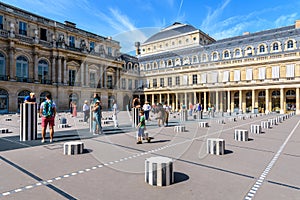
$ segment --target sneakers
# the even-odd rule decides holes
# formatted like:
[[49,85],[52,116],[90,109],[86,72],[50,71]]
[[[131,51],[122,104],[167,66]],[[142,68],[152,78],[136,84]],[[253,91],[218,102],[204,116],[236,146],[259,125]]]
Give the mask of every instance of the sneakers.
[[45,140],[43,139],[42,138],[41,143],[45,143]]
[[54,142],[53,141],[53,139],[50,139],[50,143]]
[[142,141],[137,141],[137,144],[142,144]]

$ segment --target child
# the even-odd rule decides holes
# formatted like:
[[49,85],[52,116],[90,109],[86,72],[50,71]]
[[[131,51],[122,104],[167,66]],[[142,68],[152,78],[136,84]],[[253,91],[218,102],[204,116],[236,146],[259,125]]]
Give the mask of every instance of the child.
[[137,124],[138,132],[138,139],[137,144],[142,144],[142,138],[144,135],[144,130],[146,130],[145,119],[144,112],[142,109],[139,113],[140,119],[140,121],[138,125]]

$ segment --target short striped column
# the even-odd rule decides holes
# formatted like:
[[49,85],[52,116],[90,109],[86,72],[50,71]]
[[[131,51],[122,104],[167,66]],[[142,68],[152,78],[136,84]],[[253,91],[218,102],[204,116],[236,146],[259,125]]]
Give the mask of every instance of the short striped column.
[[175,126],[174,128],[174,132],[185,132],[185,126]]
[[237,117],[241,120],[245,120],[245,116],[239,116]]
[[210,154],[219,155],[223,155],[225,151],[225,141],[224,139],[216,138],[208,138],[207,141],[207,153]]
[[231,122],[236,122],[238,120],[234,117],[231,117],[227,119]]
[[37,104],[35,103],[21,103],[20,106],[20,141],[27,141],[36,140],[37,138]]
[[9,129],[7,128],[0,128],[0,133],[8,133],[9,131]]
[[250,128],[250,132],[252,133],[259,134],[261,133],[261,126],[259,125],[252,124]]
[[198,121],[202,119],[203,117],[203,112],[202,111],[198,111],[196,117]]
[[224,119],[217,119],[216,123],[217,122],[219,124],[225,124],[225,123]]
[[68,142],[64,143],[64,155],[71,155],[82,154],[84,149],[84,146],[83,142],[77,141],[70,141],[72,142]]
[[269,129],[270,127],[270,122],[268,121],[261,121],[261,127],[265,129]]
[[174,182],[173,167],[173,160],[169,158],[165,157],[157,156],[159,157],[155,157],[147,158],[145,161],[145,182],[151,185],[156,186],[166,186],[170,185]]
[[188,118],[187,114],[187,110],[181,110],[180,113],[180,121],[182,122],[187,121],[187,116]]
[[237,141],[248,141],[248,130],[239,129],[235,129],[234,135],[234,139]]
[[208,122],[200,122],[198,123],[199,127],[208,127]]
[[270,124],[270,126],[272,126],[276,125],[276,120],[274,119],[268,119],[268,121]]

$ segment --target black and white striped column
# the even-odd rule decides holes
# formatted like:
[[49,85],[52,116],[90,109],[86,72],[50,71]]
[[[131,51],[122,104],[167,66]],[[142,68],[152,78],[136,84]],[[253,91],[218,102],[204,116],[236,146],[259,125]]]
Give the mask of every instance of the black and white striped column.
[[132,127],[134,127],[134,128],[138,125],[139,121],[139,113],[141,109],[139,108],[132,108]]
[[270,124],[270,126],[273,126],[277,124],[275,119],[274,118],[272,119],[268,119],[268,121]]
[[270,122],[268,121],[261,121],[261,127],[265,129],[269,129],[270,127]]
[[93,106],[91,104],[89,112],[90,114],[89,124],[89,128],[91,133],[93,132],[93,126],[94,120],[93,119],[94,115],[93,117],[93,111],[92,110]]
[[200,122],[198,123],[199,127],[208,127],[208,122]]
[[248,130],[239,129],[235,129],[234,135],[234,139],[237,141],[248,141]]
[[77,141],[70,141],[72,142],[68,142],[64,143],[64,155],[71,155],[82,154],[84,149],[84,145],[83,142]]
[[181,126],[183,125],[179,126],[175,126],[174,128],[174,132],[185,132],[185,126]]
[[218,119],[215,121],[219,124],[225,124],[225,123],[224,119]]
[[231,117],[227,119],[231,122],[236,122],[238,120],[234,117]]
[[174,182],[173,167],[173,160],[169,158],[165,157],[157,156],[159,157],[155,157],[147,158],[145,161],[145,182],[151,185],[156,186],[166,186],[170,185]]
[[202,119],[203,117],[203,112],[202,111],[198,111],[197,114],[197,119],[198,121]]
[[37,138],[37,104],[35,103],[21,103],[20,106],[20,141],[25,141],[36,140]]
[[208,138],[207,141],[207,153],[210,154],[219,155],[223,155],[225,151],[225,141],[224,139],[216,138]]
[[187,121],[187,116],[188,118],[187,114],[187,110],[181,110],[180,113],[180,121],[182,122]]
[[259,125],[252,124],[250,128],[250,132],[252,133],[259,134],[263,131],[261,131],[261,126]]

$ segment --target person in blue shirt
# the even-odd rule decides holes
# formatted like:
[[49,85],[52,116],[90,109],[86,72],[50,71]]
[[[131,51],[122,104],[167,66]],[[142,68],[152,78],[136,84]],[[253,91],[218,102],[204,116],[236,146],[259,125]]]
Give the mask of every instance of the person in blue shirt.
[[24,100],[24,103],[32,103],[36,102],[36,100],[35,93],[31,92],[28,97],[27,95]]

